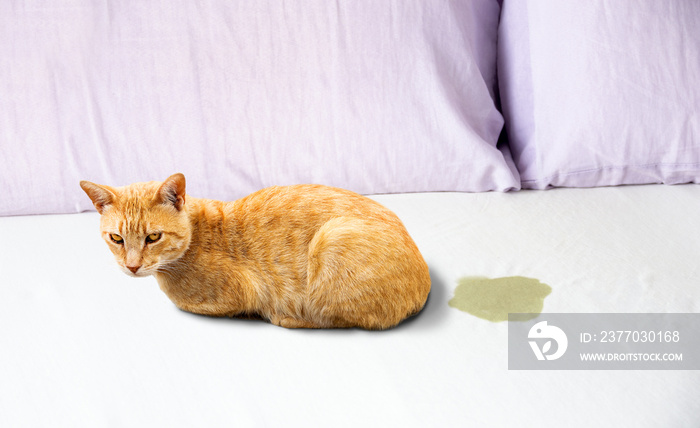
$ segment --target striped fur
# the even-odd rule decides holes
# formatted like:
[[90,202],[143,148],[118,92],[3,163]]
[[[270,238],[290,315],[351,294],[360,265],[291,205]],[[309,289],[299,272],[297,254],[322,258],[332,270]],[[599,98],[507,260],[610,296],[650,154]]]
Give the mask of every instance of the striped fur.
[[[234,202],[222,202],[185,196],[185,177],[176,173],[164,182],[136,183],[126,187],[116,188],[83,181],[81,185],[101,214],[101,233],[124,272],[133,276],[154,275],[163,291],[180,308],[186,311],[214,316],[257,315],[283,327],[387,329],[421,310],[430,290],[430,278],[427,265],[402,223],[396,215],[375,201],[346,190],[317,185],[302,185],[266,188]],[[147,235],[160,232],[157,242],[146,242]],[[124,238],[122,242],[115,242],[113,236]]]

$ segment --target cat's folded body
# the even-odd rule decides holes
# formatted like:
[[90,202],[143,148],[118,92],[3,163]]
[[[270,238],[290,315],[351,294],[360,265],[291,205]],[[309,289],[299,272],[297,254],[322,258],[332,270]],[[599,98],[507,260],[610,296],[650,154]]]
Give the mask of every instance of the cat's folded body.
[[176,173],[164,182],[137,183],[119,188],[99,185],[83,181],[81,185],[101,214],[101,232],[123,270],[133,276],[154,275],[163,291],[179,308],[191,312],[215,316],[259,315],[280,326],[318,328],[359,327],[369,329],[385,329],[420,311],[428,297],[431,282],[427,265],[402,223],[396,215],[375,201],[346,190],[317,185],[302,185],[266,188],[234,202],[222,202],[185,196],[185,178]]

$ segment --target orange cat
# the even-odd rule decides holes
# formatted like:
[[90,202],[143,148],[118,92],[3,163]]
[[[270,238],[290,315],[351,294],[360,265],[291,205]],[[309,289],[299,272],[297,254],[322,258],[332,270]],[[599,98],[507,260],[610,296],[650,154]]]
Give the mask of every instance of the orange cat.
[[101,216],[101,233],[123,270],[131,276],[154,275],[163,291],[180,308],[186,311],[214,316],[235,316],[258,315],[277,325],[290,328],[344,328],[387,329],[421,310],[429,294],[431,282],[427,266],[415,244],[396,215],[375,201],[346,190],[317,185],[301,185],[266,188],[234,202],[227,202],[185,197],[185,176],[175,173],[163,182],[138,183],[118,188],[83,181],[79,184],[91,199]]

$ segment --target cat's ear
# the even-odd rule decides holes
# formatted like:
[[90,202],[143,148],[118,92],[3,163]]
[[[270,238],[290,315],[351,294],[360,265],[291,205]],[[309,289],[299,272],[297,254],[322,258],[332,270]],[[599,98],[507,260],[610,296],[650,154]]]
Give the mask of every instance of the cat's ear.
[[81,181],[80,184],[81,188],[85,191],[93,203],[99,214],[103,214],[104,208],[113,203],[116,197],[112,189],[107,186],[100,185],[87,181]]
[[185,201],[185,179],[184,175],[180,173],[176,173],[167,178],[159,188],[157,196],[157,202],[174,206],[178,211],[183,209]]

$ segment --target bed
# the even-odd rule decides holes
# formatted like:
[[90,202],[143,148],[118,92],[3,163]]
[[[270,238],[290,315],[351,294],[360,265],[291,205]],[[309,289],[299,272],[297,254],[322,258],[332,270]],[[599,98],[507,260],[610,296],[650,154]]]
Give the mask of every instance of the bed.
[[[700,423],[700,376],[698,370],[508,370],[508,322],[488,321],[449,305],[463,278],[529,277],[552,288],[543,301],[542,313],[700,313],[700,227],[695,219],[700,209],[700,69],[700,31],[692,24],[700,9],[695,1],[635,3],[511,1],[429,2],[273,2],[96,3],[77,0],[49,7],[7,2],[0,6],[0,174],[0,426],[576,426],[697,427]],[[193,196],[231,200],[268,185],[314,182],[348,188],[367,195],[393,210],[402,220],[431,268],[432,290],[424,311],[393,329],[379,332],[356,330],[289,330],[258,320],[209,318],[179,311],[158,288],[154,278],[131,279],[119,271],[98,233],[99,217],[77,184],[82,179],[117,185],[164,178],[176,171],[184,172]]]

